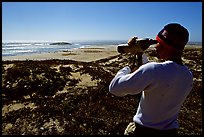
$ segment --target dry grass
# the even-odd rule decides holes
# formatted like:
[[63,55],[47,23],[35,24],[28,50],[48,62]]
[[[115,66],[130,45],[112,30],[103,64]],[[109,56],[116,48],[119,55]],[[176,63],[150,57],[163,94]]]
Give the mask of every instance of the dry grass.
[[[117,55],[108,58],[90,62],[80,62],[68,60],[58,60],[36,61],[31,62],[29,61],[4,61],[2,65],[2,76],[4,82],[7,69],[15,67],[15,64],[22,63],[26,69],[29,65],[27,64],[32,64],[37,67],[37,63],[43,66],[47,65],[51,68],[58,68],[62,66],[71,68],[73,72],[70,78],[73,78],[81,80],[75,85],[70,85],[68,80],[66,85],[62,91],[58,91],[54,96],[36,96],[33,99],[28,96],[24,97],[23,99],[10,101],[4,99],[4,95],[2,93],[2,134],[5,135],[122,135],[128,123],[132,121],[132,118],[135,113],[138,100],[138,96],[115,97],[108,92],[108,84],[117,71],[128,61],[125,56]],[[202,108],[201,110],[202,102],[201,98],[202,86],[202,76],[201,72],[202,68],[202,48],[189,48],[185,50],[183,57],[184,62],[190,69],[193,73],[194,77],[194,84],[193,89],[185,101],[181,109],[178,120],[180,125],[179,132],[180,135],[202,135]],[[150,55],[150,60],[155,60],[154,54],[151,50],[146,53]],[[57,72],[62,73],[59,69],[56,69]]]

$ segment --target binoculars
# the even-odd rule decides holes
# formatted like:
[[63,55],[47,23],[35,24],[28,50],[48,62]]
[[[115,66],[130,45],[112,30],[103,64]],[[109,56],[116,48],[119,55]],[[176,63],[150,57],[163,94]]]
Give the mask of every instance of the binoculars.
[[159,42],[156,40],[150,39],[148,38],[138,39],[135,37],[136,38],[132,39],[130,43],[128,41],[128,44],[122,44],[118,45],[117,50],[120,53],[131,53],[132,55],[134,54],[132,69],[135,67],[135,63],[137,62],[137,65],[138,67],[142,65],[143,64],[142,61],[142,55],[145,50],[150,47],[150,45],[156,44]]
[[151,39],[147,38],[142,38],[144,39],[135,39],[135,43],[132,44],[134,45],[122,44],[118,45],[117,50],[119,53],[129,53],[136,54],[142,52],[143,52],[151,45],[158,43],[158,41],[156,40]]

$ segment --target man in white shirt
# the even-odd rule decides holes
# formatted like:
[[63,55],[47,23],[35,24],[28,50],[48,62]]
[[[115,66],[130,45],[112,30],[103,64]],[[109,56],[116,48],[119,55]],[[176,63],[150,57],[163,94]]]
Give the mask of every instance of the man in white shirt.
[[[191,72],[182,62],[181,56],[184,48],[187,43],[189,38],[189,34],[187,29],[177,23],[170,23],[165,26],[158,34],[155,39],[159,42],[155,46],[157,54],[157,57],[163,61],[161,62],[149,62],[141,66],[135,71],[131,70],[129,66],[127,66],[118,71],[116,75],[112,80],[109,86],[109,92],[117,96],[122,96],[139,94],[141,91],[142,95],[135,116],[133,117],[133,121],[127,127],[124,134],[129,135],[133,134],[136,135],[150,134],[161,135],[176,135],[178,127],[179,127],[177,119],[182,104],[192,89],[193,83],[193,77]],[[130,46],[132,39],[128,42],[129,46]]]

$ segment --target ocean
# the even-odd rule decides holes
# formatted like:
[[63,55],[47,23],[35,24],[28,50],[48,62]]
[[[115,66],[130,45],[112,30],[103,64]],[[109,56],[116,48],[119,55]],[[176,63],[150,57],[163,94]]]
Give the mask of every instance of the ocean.
[[[69,42],[72,44],[58,45],[53,45],[50,43],[56,43],[54,42],[2,42],[2,56],[13,56],[29,54],[40,53],[56,52],[61,51],[65,51],[78,48],[83,48],[93,46],[104,46],[102,47],[113,45],[117,46],[117,45],[121,44],[125,44],[128,42],[124,40],[102,40],[100,41],[87,41]],[[202,47],[202,43],[200,42],[189,42],[189,45],[201,45]]]
[[29,54],[40,53],[56,52],[61,51],[65,51],[78,48],[83,48],[93,46],[101,46],[105,47],[106,46],[123,44],[127,43],[127,41],[121,40],[114,41],[109,40],[105,41],[88,41],[72,42],[74,43],[70,42],[72,44],[55,44],[53,45],[51,44],[56,42],[2,42],[2,56],[13,56]]

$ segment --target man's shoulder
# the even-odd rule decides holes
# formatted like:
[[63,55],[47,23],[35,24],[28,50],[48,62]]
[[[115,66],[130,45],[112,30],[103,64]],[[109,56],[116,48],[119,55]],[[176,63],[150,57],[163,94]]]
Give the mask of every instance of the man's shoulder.
[[149,62],[141,66],[141,69],[147,70],[151,70],[152,72],[152,70],[163,69],[167,67],[169,63],[167,62]]
[[162,64],[159,62],[149,62],[145,64],[142,66],[147,67],[154,67]]
[[159,63],[157,62],[149,62],[141,66],[140,67],[139,69],[144,71],[153,70],[158,67]]
[[168,65],[173,63],[173,61],[166,61],[162,62],[149,62],[145,65],[150,66],[163,66]]

